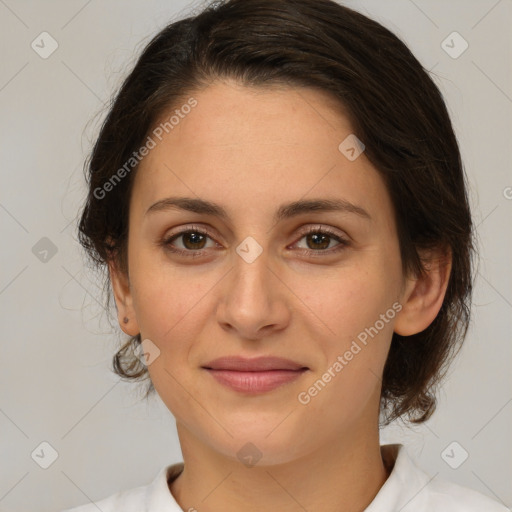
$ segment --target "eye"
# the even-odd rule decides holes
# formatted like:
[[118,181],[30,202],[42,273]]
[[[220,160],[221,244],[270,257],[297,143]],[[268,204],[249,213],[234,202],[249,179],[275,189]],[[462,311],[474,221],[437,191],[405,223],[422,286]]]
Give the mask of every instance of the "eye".
[[[167,250],[173,253],[187,257],[198,257],[204,254],[205,249],[209,249],[206,245],[208,239],[212,240],[214,247],[219,245],[213,239],[209,232],[199,227],[191,226],[186,229],[165,238],[160,244]],[[326,227],[318,227],[312,226],[303,232],[299,240],[305,239],[308,247],[300,249],[310,255],[317,256],[321,256],[325,253],[331,254],[340,251],[350,244],[344,237],[332,230]],[[339,243],[333,248],[329,248],[333,239]],[[175,246],[175,241],[180,240],[183,248]],[[296,241],[294,245],[299,244]]]
[[[169,251],[191,257],[200,256],[205,248],[206,248],[205,243],[208,238],[213,240],[207,231],[198,227],[192,226],[185,230],[181,231],[166,238],[162,241],[162,245]],[[174,246],[174,241],[182,239],[181,244],[183,245],[183,249],[179,247],[178,248]]]
[[[306,239],[307,248],[303,249],[309,254],[316,256],[320,256],[324,253],[332,254],[332,253],[340,251],[350,244],[348,240],[329,228],[325,227],[318,227],[312,226],[303,233],[301,239],[299,240]],[[333,239],[338,242],[334,249],[329,248]]]

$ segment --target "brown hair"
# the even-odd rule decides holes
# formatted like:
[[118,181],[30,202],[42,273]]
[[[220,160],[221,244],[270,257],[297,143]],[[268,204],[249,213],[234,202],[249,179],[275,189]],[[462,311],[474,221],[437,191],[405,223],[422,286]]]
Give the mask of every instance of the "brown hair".
[[[464,339],[469,325],[472,284],[473,227],[466,189],[466,180],[457,142],[442,95],[430,76],[402,41],[382,25],[355,11],[329,0],[228,0],[213,2],[197,15],[169,24],[148,43],[116,95],[92,151],[85,164],[89,189],[79,226],[79,240],[97,268],[104,268],[111,258],[127,274],[127,240],[130,197],[136,166],[101,198],[98,192],[143,144],[156,122],[191,91],[198,90],[219,79],[232,78],[247,86],[282,85],[312,87],[328,92],[347,110],[354,132],[364,143],[366,156],[383,177],[393,202],[404,274],[417,275],[425,271],[418,250],[445,246],[452,252],[452,270],[443,304],[435,320],[422,332],[406,337],[394,333],[383,375],[380,410],[385,413],[384,425],[406,414],[411,422],[420,423],[429,418],[436,406],[435,390]],[[120,377],[131,379],[148,378],[148,371],[132,351],[141,342],[140,334],[126,342],[113,357],[113,369]],[[150,380],[146,396],[155,389]]]

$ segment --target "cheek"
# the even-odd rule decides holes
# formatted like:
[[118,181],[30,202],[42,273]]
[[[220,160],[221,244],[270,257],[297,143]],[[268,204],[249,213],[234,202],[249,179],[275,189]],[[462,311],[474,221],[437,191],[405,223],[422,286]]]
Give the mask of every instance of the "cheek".
[[310,273],[308,277],[300,280],[295,278],[294,289],[304,305],[304,315],[308,311],[308,318],[318,318],[319,327],[325,332],[324,339],[338,340],[342,348],[348,340],[356,336],[364,329],[373,325],[393,304],[396,291],[392,268],[385,269],[383,264],[374,258],[366,255],[357,264],[335,269],[328,275],[324,274],[316,276]]
[[308,384],[314,387],[308,395],[312,398],[319,396],[310,402],[320,410],[332,403],[338,403],[345,412],[354,411],[364,405],[380,384],[380,378],[387,355],[393,331],[394,320],[399,306],[394,299],[395,287],[392,272],[384,272],[380,263],[368,261],[364,264],[356,265],[339,272],[331,279],[326,281],[321,293],[312,287],[304,288],[307,303],[321,320],[318,330],[326,334],[320,335],[311,333],[324,356],[322,365],[316,369]]
[[[189,278],[168,269],[162,269],[157,273],[142,273],[134,285],[136,301],[135,307],[142,339],[149,338],[158,348],[158,356],[148,367],[149,375],[157,392],[170,411],[186,424],[186,420],[191,414],[190,401],[191,397],[201,397],[201,392],[195,381],[197,376],[191,367],[191,352],[194,348],[194,343],[200,339],[206,319],[211,317],[211,310],[207,312],[208,305],[207,294],[213,285],[207,280]],[[196,417],[193,422],[205,422],[208,418]],[[201,413],[192,408],[195,412],[193,416]]]
[[[206,272],[200,273],[196,267],[177,267],[167,260],[162,249],[149,250],[138,253],[135,263],[130,270],[134,307],[137,315],[138,324],[142,335],[155,341],[164,348],[172,341],[181,330],[186,327],[190,328],[197,324],[198,307],[202,299],[213,285],[213,277]],[[195,318],[194,323],[189,320]]]
[[324,297],[324,305],[330,313],[329,327],[337,334],[315,338],[324,357],[323,364],[315,369],[300,391],[302,395],[295,397],[301,407],[305,407],[309,418],[320,418],[323,425],[337,426],[341,423],[349,424],[355,422],[367,408],[369,400],[378,400],[381,386],[381,377],[389,349],[393,331],[393,322],[396,312],[386,294],[375,288],[365,289],[360,282],[354,281],[351,285],[337,290],[338,302],[334,305]]
[[193,347],[194,341],[201,338],[202,325],[210,313],[204,310],[204,304],[199,300],[203,294],[196,296],[188,293],[184,294],[178,289],[166,290],[155,290],[151,296],[141,300],[141,306],[137,310],[137,317],[142,339],[148,338],[159,348],[161,362],[168,368],[174,372],[184,370],[189,363],[189,352]]

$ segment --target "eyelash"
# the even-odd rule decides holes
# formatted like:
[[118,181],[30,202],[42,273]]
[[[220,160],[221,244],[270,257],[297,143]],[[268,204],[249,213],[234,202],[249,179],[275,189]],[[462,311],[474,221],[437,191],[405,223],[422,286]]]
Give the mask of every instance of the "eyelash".
[[[321,250],[300,249],[303,251],[309,256],[320,257],[325,253],[331,255],[344,249],[350,244],[347,240],[336,233],[332,230],[326,227],[312,227],[302,233],[298,241],[311,234],[320,234],[329,236],[339,242],[340,244],[333,249]],[[210,233],[202,228],[194,226],[192,226],[184,230],[173,234],[168,237],[164,238],[160,244],[162,246],[167,250],[171,252],[182,256],[194,258],[203,255],[205,249],[197,251],[177,249],[171,245],[173,241],[184,235],[193,233],[203,235],[213,239]]]

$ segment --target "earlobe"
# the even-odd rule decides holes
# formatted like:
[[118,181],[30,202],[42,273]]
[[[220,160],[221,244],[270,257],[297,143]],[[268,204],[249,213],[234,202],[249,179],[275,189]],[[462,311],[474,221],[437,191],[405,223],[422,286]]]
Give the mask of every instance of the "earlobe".
[[140,331],[137,323],[135,311],[133,307],[132,295],[129,280],[127,276],[117,268],[115,263],[112,259],[108,264],[110,279],[116,304],[119,325],[124,332],[131,336],[136,336]]
[[451,251],[447,248],[422,253],[425,270],[424,274],[413,278],[407,278],[405,289],[402,295],[402,309],[396,317],[394,328],[394,332],[403,336],[409,336],[423,331],[433,322],[442,306],[450,277],[452,264]]

